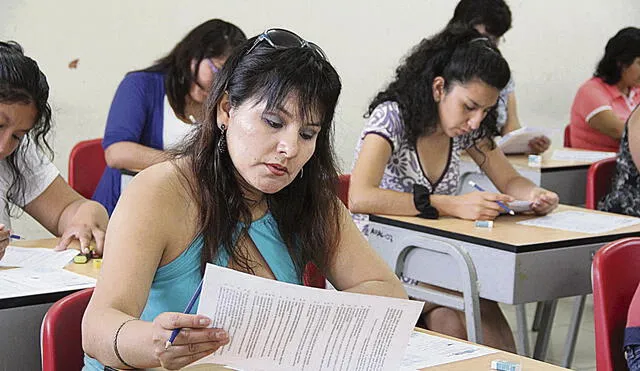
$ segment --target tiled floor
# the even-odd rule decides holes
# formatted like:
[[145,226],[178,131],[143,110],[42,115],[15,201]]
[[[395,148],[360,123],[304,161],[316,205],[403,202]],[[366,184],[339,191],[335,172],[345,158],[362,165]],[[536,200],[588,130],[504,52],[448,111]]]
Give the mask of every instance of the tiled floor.
[[[593,320],[593,300],[592,295],[588,295],[578,337],[573,363],[571,368],[575,370],[585,371],[590,370],[596,371],[595,352],[595,340]],[[561,364],[564,353],[564,345],[566,336],[572,313],[574,298],[566,298],[560,300],[558,304],[548,349],[546,362],[558,365]],[[501,305],[506,317],[515,333],[516,325],[516,320],[515,307],[508,305]],[[530,330],[535,310],[536,304],[527,304],[526,308],[528,325]],[[529,331],[530,346],[533,350],[537,333]]]

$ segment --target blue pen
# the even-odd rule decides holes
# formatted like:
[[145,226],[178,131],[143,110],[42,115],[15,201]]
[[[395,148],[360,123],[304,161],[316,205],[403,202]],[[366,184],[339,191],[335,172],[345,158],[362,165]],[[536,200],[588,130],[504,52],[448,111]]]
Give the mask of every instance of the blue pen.
[[[496,201],[497,204],[504,209],[507,213],[511,215],[515,215],[515,212],[502,202],[500,201]],[[481,192],[485,192],[485,190],[474,182],[473,181],[469,181],[468,184],[477,190]]]
[[[189,313],[192,309],[195,302],[199,296],[201,292],[203,281],[201,280],[198,286],[186,307],[184,311],[185,314]],[[165,350],[169,348],[172,344],[179,333],[181,329],[182,328],[175,328],[172,332],[169,339],[165,344]]]
[[21,236],[13,234],[11,234],[10,237],[12,239],[24,239]]

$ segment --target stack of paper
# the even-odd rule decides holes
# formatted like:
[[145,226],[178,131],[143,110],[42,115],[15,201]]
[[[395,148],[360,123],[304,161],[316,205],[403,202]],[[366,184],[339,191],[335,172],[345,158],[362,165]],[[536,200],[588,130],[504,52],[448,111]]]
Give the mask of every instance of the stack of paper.
[[603,159],[614,157],[618,154],[614,152],[589,151],[565,150],[554,150],[551,160],[570,161],[588,162],[591,163],[596,162]]
[[523,127],[522,128],[515,130],[496,140],[496,143],[505,154],[514,154],[530,152],[529,143],[532,139],[543,136],[549,136],[545,130],[539,128]]
[[26,296],[82,289],[95,286],[96,280],[92,278],[74,273],[63,269],[51,269],[15,268],[17,269],[0,270],[0,299]]
[[0,262],[0,267],[17,267],[40,268],[62,268],[68,264],[80,251],[72,249],[61,251],[56,251],[46,248],[28,248],[12,246],[8,246],[4,256]]
[[422,302],[318,289],[284,283],[249,275],[209,264],[206,269],[198,313],[213,319],[213,327],[226,329],[230,336],[231,342],[197,363],[224,364],[235,368],[253,370],[398,370],[410,336],[423,306]]

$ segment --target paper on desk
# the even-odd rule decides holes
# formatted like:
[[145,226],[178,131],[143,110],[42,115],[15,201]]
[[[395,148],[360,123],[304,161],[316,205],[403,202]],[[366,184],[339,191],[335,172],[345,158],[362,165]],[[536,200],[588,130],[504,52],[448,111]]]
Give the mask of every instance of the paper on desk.
[[529,143],[532,139],[543,136],[549,136],[546,130],[544,130],[539,128],[523,127],[522,128],[515,130],[496,140],[496,143],[505,154],[513,154],[530,152]]
[[640,223],[640,218],[600,214],[576,211],[566,211],[562,212],[554,213],[545,216],[518,222],[516,223],[523,225],[557,229],[575,232],[594,234],[605,233],[618,229],[635,225]]
[[223,364],[241,369],[258,370],[394,370],[398,368],[411,333],[423,306],[421,302],[312,288],[266,279],[207,264],[198,312],[212,318],[213,326],[227,330],[232,342],[197,363]]
[[8,246],[4,256],[0,262],[0,267],[19,267],[42,268],[62,268],[72,260],[80,251],[72,249],[61,251],[56,251],[46,248],[28,248],[12,246]]
[[589,151],[554,150],[551,160],[569,161],[592,162],[596,162],[603,159],[607,158],[616,157],[617,153],[613,152]]
[[411,335],[408,346],[401,363],[402,370],[414,370],[478,357],[498,352],[496,350],[475,345],[432,335],[420,332],[414,331]]
[[17,269],[0,270],[0,299],[49,293],[81,289],[95,286],[96,280],[92,278],[74,273],[63,269],[47,269],[15,268]]
[[[532,202],[530,201],[520,200],[516,200],[511,202],[507,203],[507,206],[516,213],[522,213],[532,211]],[[500,213],[503,214],[507,214],[506,210],[501,210]]]

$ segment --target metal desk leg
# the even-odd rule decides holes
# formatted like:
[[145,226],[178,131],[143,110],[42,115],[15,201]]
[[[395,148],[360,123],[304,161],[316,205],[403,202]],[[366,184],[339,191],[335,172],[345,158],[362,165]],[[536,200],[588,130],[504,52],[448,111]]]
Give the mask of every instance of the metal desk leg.
[[585,303],[586,295],[575,297],[571,322],[568,331],[565,343],[563,360],[562,363],[562,367],[570,368],[573,360],[579,329],[583,313]]
[[480,315],[479,298],[477,283],[477,272],[469,254],[466,250],[454,244],[435,238],[412,237],[403,239],[399,242],[391,260],[391,265],[398,276],[404,276],[405,261],[409,252],[415,249],[428,251],[438,254],[444,254],[450,256],[457,265],[460,276],[463,297],[441,292],[433,289],[411,285],[404,285],[408,295],[429,302],[461,310],[465,313],[467,336],[469,341],[482,344],[483,338]]
[[534,318],[532,325],[531,331],[538,331],[540,327],[540,324],[542,312],[541,308],[542,306],[541,302],[537,302],[536,304],[536,308]]
[[544,361],[547,352],[549,339],[551,334],[552,326],[557,304],[557,300],[544,301],[542,311],[541,324],[539,329],[535,347],[534,349],[533,358],[539,360]]
[[517,335],[516,343],[517,353],[520,355],[529,357],[530,351],[530,347],[529,343],[527,321],[525,304],[517,304],[516,307],[516,313]]

